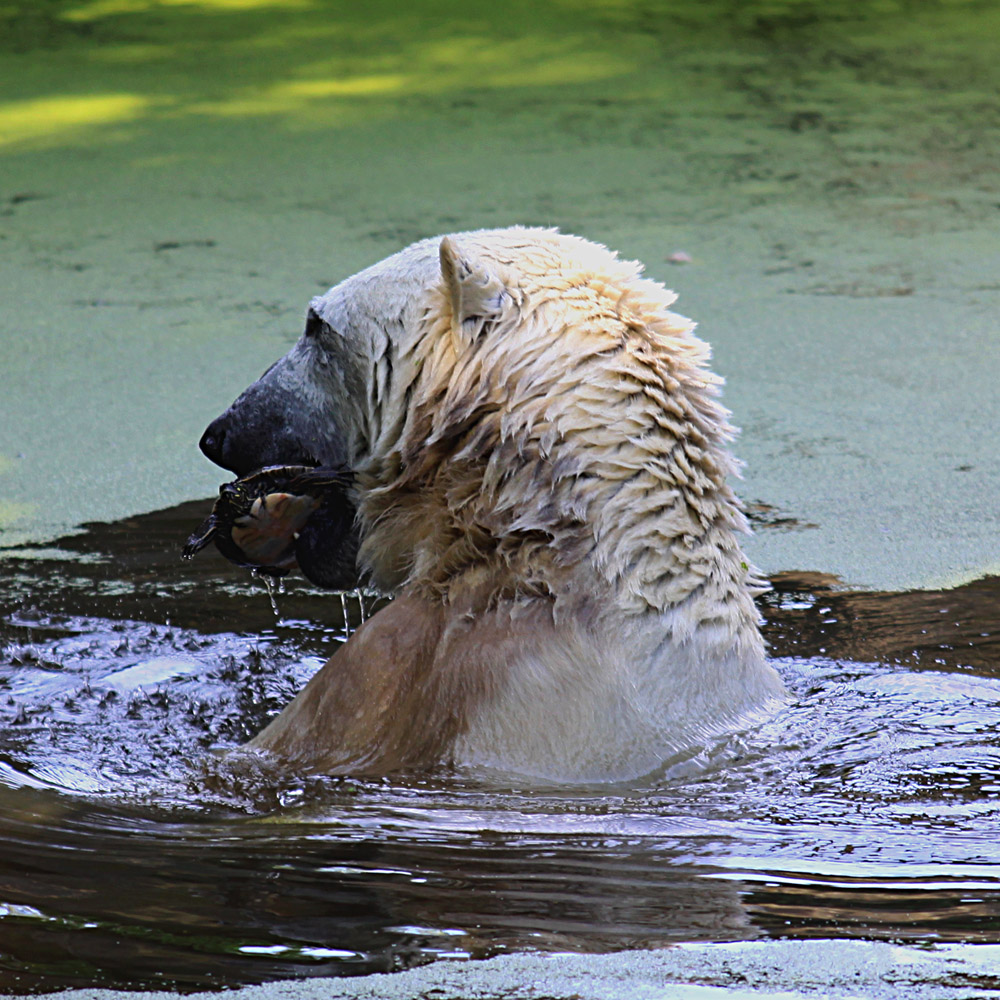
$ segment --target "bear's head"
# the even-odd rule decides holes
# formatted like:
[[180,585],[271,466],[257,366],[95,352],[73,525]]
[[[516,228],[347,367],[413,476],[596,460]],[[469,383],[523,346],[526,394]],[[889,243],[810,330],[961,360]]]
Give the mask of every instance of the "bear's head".
[[[586,248],[594,245],[550,231],[515,228],[494,233],[475,233],[423,240],[349,278],[310,302],[303,333],[297,343],[208,426],[200,441],[201,449],[210,460],[243,478],[266,466],[302,465],[344,467],[359,472],[367,487],[373,486],[373,470],[394,463],[407,412],[414,381],[426,359],[421,347],[434,309],[447,315],[457,348],[481,335],[486,324],[501,314],[511,301],[501,279],[477,255],[497,248],[499,236],[508,264],[538,243],[573,243]],[[322,525],[318,522],[306,525],[309,547],[320,561],[330,551],[321,536]],[[314,582],[324,582],[322,566],[303,567]],[[357,582],[346,579],[341,568],[335,586],[348,587]],[[345,542],[349,551],[357,550],[358,538]]]
[[[510,302],[500,277],[489,269],[499,262],[479,262],[477,252],[488,249],[490,232],[423,240],[345,280],[311,302],[302,336],[292,349],[235,400],[205,431],[199,446],[210,460],[242,477],[266,465],[361,465],[385,437],[384,422],[405,419],[403,401],[389,399],[399,384],[397,366],[412,367],[432,309],[444,309],[454,321],[456,339],[471,339],[481,334],[486,323],[498,317]],[[518,242],[526,249],[540,240],[569,242],[598,249],[592,244],[548,230],[514,229],[498,231],[516,242],[506,247],[505,257],[515,256]],[[458,243],[463,238],[471,244],[467,249]],[[433,295],[445,291],[446,302]]]

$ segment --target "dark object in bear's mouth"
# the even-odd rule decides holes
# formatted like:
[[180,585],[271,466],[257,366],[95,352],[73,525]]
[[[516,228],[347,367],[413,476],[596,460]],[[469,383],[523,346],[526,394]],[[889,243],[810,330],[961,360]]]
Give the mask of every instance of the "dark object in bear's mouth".
[[354,528],[354,507],[348,493],[353,475],[344,467],[267,466],[221,487],[211,514],[188,539],[181,554],[188,560],[212,541],[228,560],[266,575],[281,577],[297,566],[311,582],[332,589],[350,589],[358,583],[355,562],[357,540]]

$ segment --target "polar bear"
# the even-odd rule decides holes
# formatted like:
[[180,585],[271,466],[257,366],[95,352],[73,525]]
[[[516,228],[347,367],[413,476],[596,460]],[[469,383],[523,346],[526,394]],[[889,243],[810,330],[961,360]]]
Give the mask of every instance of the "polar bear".
[[727,411],[718,402],[720,380],[706,368],[710,348],[693,334],[693,322],[669,310],[675,295],[603,246],[550,229],[515,228],[461,233],[419,242],[339,284],[311,302],[303,337],[204,432],[201,449],[215,462],[241,475],[270,464],[347,465],[353,472],[358,574],[395,600],[361,626],[278,717],[249,744],[295,766],[330,773],[378,775],[445,764],[492,768],[546,781],[625,781],[643,775],[771,712],[785,699],[782,682],[766,660],[753,596],[763,588],[740,547],[747,523],[727,479],[736,473]]

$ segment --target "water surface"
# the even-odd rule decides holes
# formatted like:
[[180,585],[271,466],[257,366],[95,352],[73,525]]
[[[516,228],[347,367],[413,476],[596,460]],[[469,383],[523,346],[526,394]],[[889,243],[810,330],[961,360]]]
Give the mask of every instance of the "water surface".
[[[0,601],[0,991],[37,992],[72,986],[221,986],[292,976],[334,975],[398,969],[444,957],[478,957],[514,950],[590,951],[757,938],[850,937],[913,941],[1000,942],[1000,662],[995,618],[1000,580],[985,580],[954,591],[904,594],[846,593],[816,575],[780,576],[762,606],[772,653],[794,696],[793,704],[766,725],[718,743],[661,774],[628,785],[538,789],[486,774],[450,773],[368,782],[227,771],[215,755],[242,742],[283,705],[345,636],[341,600],[293,581],[278,600],[278,618],[262,586],[212,553],[182,564],[177,549],[206,506],[194,503],[112,524],[98,524],[47,549],[20,549],[3,560]],[[360,618],[359,599],[346,602],[351,626]]]

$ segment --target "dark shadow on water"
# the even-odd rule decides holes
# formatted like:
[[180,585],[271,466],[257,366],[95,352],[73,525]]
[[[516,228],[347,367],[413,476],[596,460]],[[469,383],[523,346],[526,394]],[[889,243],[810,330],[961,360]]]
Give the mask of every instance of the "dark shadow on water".
[[762,603],[767,622],[766,634],[774,656],[814,656],[818,653],[831,659],[898,664],[913,670],[958,670],[988,677],[1000,677],[1000,578],[989,577],[949,590],[924,590],[905,593],[845,592],[837,579],[815,573],[784,573],[772,579],[773,593],[766,595]]
[[[632,785],[562,790],[503,787],[470,773],[374,782],[245,775],[243,787],[207,782],[216,751],[236,747],[278,710],[345,637],[341,598],[292,581],[274,613],[264,587],[211,552],[182,563],[179,548],[210,502],[200,501],[111,524],[96,524],[48,546],[6,552],[0,574],[0,991],[43,992],[72,986],[165,987],[185,991],[293,977],[395,970],[444,957],[478,957],[514,950],[602,951],[687,941],[813,936],[1000,942],[1000,877],[997,873],[1000,775],[999,579],[983,580],[954,590],[903,594],[850,593],[816,574],[782,575],[762,603],[771,650],[797,700],[780,718],[712,747],[668,772]],[[358,598],[346,604],[352,626],[360,620]]]

